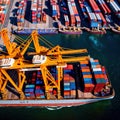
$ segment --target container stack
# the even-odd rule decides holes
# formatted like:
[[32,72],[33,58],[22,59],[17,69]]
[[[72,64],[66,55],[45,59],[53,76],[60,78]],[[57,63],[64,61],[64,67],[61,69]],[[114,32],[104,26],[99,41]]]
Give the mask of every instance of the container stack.
[[112,0],[110,0],[109,3],[109,5],[111,9],[120,20],[120,7],[117,3],[116,1]]
[[25,86],[25,90],[24,90],[26,98],[35,98],[35,93],[34,95],[35,87],[36,75],[37,75],[36,72],[33,72],[32,75],[32,79],[30,79],[28,80],[26,85]]
[[0,4],[3,4],[1,5],[6,4],[4,5],[9,4],[10,4],[10,0],[0,0]]
[[71,3],[74,14],[76,22],[76,27],[80,27],[81,25],[81,21],[77,8],[75,3],[74,0],[71,0]]
[[27,0],[20,0],[19,3],[17,14],[17,26],[19,27],[23,27],[24,25],[24,19],[25,15],[26,7]]
[[[98,27],[98,23],[97,18],[95,14],[92,10],[92,9],[87,2],[84,2],[84,7],[87,14],[87,16],[84,11],[84,15],[87,19],[88,18],[90,25],[91,28],[97,28]],[[83,8],[82,9],[83,11]]]
[[4,23],[5,15],[5,10],[4,6],[0,6],[0,24],[3,24]]
[[88,14],[90,23],[90,27],[93,28],[97,28],[98,27],[98,23],[95,13],[91,12],[89,13]]
[[35,90],[35,94],[36,98],[44,99],[45,97],[44,83],[42,77],[41,71],[37,71],[37,75],[36,79],[35,83],[36,82]]
[[83,88],[84,92],[92,92],[94,88],[93,80],[91,72],[89,65],[89,62],[87,61],[80,61],[80,67],[81,65],[80,69],[82,70],[80,70],[82,74],[82,77],[84,85],[84,90]]
[[37,13],[39,18],[40,15],[38,13],[38,8],[37,10],[38,6],[38,1],[36,0],[32,0],[31,6],[32,18],[32,23],[35,24],[37,23]]
[[7,11],[7,8],[10,3],[10,0],[0,0],[0,24],[3,24],[4,22]]
[[76,96],[76,87],[75,82],[73,69],[73,65],[71,64],[69,64],[69,66],[68,64],[66,68],[64,68],[64,79],[63,77],[64,83],[64,98],[75,98]]
[[29,99],[34,98],[35,98],[34,92],[35,86],[35,84],[27,84],[25,87],[25,92],[24,90],[26,98],[29,98],[27,99],[31,98]]
[[85,6],[83,2],[79,1],[79,5],[81,10],[84,17],[87,18],[89,16],[85,13],[87,12]]
[[50,2],[52,9],[52,17],[55,19],[59,19],[60,17],[60,11],[58,3],[56,0],[50,0]]
[[42,14],[41,16],[42,12],[42,0],[38,0],[38,4],[36,5],[38,5],[37,18],[37,22],[40,23],[41,21]]
[[[107,24],[105,19],[98,6],[95,0],[89,0],[89,2],[94,12],[94,14],[95,14],[97,18],[98,23],[99,21],[99,25],[101,28],[101,19],[102,21],[102,26],[106,26],[106,24]],[[96,15],[96,14],[97,14],[98,15]],[[97,27],[98,27],[98,26],[97,25]]]
[[68,8],[70,13],[70,22],[71,26],[75,26],[75,19],[74,12],[72,8],[71,1],[68,1],[67,4],[68,4]]
[[97,2],[101,9],[103,13],[103,14],[107,15],[105,14],[110,14],[111,12],[111,11],[108,7],[104,0],[97,0]]
[[67,28],[70,24],[68,15],[64,14],[65,25]]
[[98,60],[95,60],[91,58],[90,62],[92,71],[93,73],[93,77],[95,81],[96,84],[95,85],[94,92],[100,92],[104,87],[106,83],[106,81],[103,73],[100,65]]

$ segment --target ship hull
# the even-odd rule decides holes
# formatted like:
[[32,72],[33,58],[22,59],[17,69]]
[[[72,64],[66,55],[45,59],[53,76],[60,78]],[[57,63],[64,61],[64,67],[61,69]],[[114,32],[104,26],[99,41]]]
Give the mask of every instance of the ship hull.
[[[38,34],[57,34],[59,32],[55,29],[38,29]],[[33,29],[25,29],[23,30],[19,30],[21,31],[15,30],[14,29],[12,33],[15,34],[30,35],[32,33]]]
[[89,31],[90,33],[95,34],[106,34],[106,32],[104,31]]
[[31,106],[36,107],[67,107],[78,106],[91,103],[96,102],[103,100],[106,100],[111,99],[115,96],[110,96],[112,97],[103,98],[87,99],[72,99],[66,100],[68,99],[64,100],[0,100],[0,107],[33,107]]
[[82,34],[82,31],[65,31],[59,30],[60,33],[65,34],[72,34],[73,35],[78,34],[76,35]]

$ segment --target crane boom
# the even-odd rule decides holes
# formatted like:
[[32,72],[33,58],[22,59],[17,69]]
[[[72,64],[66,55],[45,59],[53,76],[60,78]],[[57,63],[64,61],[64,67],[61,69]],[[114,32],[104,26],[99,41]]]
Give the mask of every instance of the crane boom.
[[2,29],[1,33],[1,37],[3,40],[4,44],[6,47],[8,54],[10,55],[17,54],[15,53],[19,51],[20,53],[20,48],[19,47],[17,48],[16,49],[17,45],[15,42],[11,42],[8,36],[8,31],[5,27],[4,29]]
[[8,36],[8,30],[5,28],[1,30],[1,36],[3,40],[4,44],[6,47],[8,53],[9,54],[5,56],[5,55],[0,56],[0,58],[6,58],[4,57],[8,58],[12,58],[16,57],[17,58],[23,57],[23,56],[27,50],[29,46],[32,41],[32,39],[30,39],[25,43],[24,44],[23,48],[22,49],[22,45],[19,45],[17,48],[17,43],[13,42],[11,42]]
[[41,46],[40,45],[38,37],[38,32],[35,30],[34,30],[31,35],[32,37],[35,48],[37,55],[39,53],[43,53],[49,50],[48,49],[48,48]]

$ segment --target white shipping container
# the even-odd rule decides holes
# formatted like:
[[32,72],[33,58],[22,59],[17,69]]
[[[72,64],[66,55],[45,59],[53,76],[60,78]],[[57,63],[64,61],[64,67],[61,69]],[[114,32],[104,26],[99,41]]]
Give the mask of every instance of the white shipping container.
[[96,12],[96,16],[98,20],[102,20],[99,14],[97,13]]
[[74,15],[74,13],[70,2],[68,5],[68,6],[70,13],[70,15]]
[[114,4],[112,4],[114,3],[110,1],[110,3],[114,12],[118,12],[118,11]]
[[115,1],[113,1],[113,3],[115,7],[115,9],[116,7],[119,12],[120,10],[120,9],[118,5],[117,5]]
[[56,5],[54,5],[52,6],[53,10],[56,10]]
[[86,9],[89,14],[91,12],[87,6],[85,6]]
[[76,6],[75,3],[71,3],[72,6]]
[[66,83],[65,81],[64,86],[70,86],[70,82],[68,82]]
[[69,21],[69,19],[67,15],[64,15],[65,21]]
[[88,13],[90,18],[90,20],[96,20],[96,17],[94,13]]
[[102,71],[102,69],[100,68],[93,68],[93,71]]

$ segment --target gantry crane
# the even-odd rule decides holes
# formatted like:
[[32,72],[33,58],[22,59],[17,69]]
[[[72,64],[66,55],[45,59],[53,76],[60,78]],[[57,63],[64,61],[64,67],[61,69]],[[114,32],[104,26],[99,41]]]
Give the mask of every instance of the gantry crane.
[[[10,51],[8,56],[11,58],[18,58],[17,61],[17,65],[16,62],[15,64],[16,60],[12,66],[4,67],[4,66],[0,68],[1,69],[0,76],[0,89],[3,94],[8,80],[20,94],[21,95],[21,99],[24,99],[24,94],[22,90],[23,85],[26,79],[26,77],[24,73],[24,69],[39,68],[40,68],[45,86],[45,91],[47,99],[50,99],[50,96],[49,89],[54,88],[58,89],[57,90],[57,96],[59,100],[61,97],[60,82],[63,78],[63,68],[67,63],[84,61],[85,60],[89,60],[89,58],[88,56],[76,57],[65,57],[64,59],[63,55],[76,54],[87,53],[87,50],[85,49],[73,50],[65,50],[61,47],[58,45],[50,49],[45,47],[41,46],[39,42],[39,36],[37,31],[33,31],[31,35],[32,39],[31,41],[31,39],[27,41],[23,50],[25,51],[23,53],[19,47],[16,47],[17,45],[12,43],[10,41],[8,38],[10,38],[6,35],[8,34],[6,31],[2,30],[1,34],[7,49],[9,52],[9,48],[10,48],[11,51]],[[23,61],[18,64],[18,60],[24,60],[24,54],[30,44],[30,43],[33,39],[34,46],[35,48],[35,52],[28,54],[34,55],[32,61],[32,63],[28,63]],[[9,69],[14,69],[18,71],[18,76],[19,84],[18,87],[9,75],[8,76],[7,70],[11,70]],[[55,79],[52,75],[48,69],[48,66],[56,66],[57,71],[58,75],[58,80],[56,83]],[[12,44],[13,44],[14,48],[14,49],[10,47],[7,46],[12,46]],[[1,59],[3,59],[6,57],[2,56]],[[5,99],[5,96],[3,96],[3,99]],[[5,40],[7,39],[7,43]],[[18,52],[17,50],[15,49],[18,49]],[[16,53],[15,51],[16,50]],[[12,54],[13,53],[15,54]]]
[[7,95],[6,97],[6,91],[5,89],[8,82],[9,81],[14,87],[18,92],[19,93],[21,98],[23,99],[24,98],[24,94],[22,90],[23,85],[26,77],[25,78],[24,72],[20,71],[18,70],[20,69],[17,69],[18,75],[19,76],[18,81],[18,87],[16,84],[12,79],[7,72],[7,68],[8,70],[10,66],[14,66],[13,68],[13,70],[15,66],[19,66],[25,64],[23,63],[24,59],[24,55],[30,44],[32,40],[33,39],[30,39],[27,41],[18,46],[17,43],[13,42],[11,42],[9,37],[8,34],[8,30],[6,29],[2,29],[1,33],[1,37],[3,41],[5,46],[6,46],[7,52],[9,54],[5,55],[1,55],[0,58],[0,91],[2,94],[3,99],[6,99]]
[[[48,91],[49,91],[50,88],[57,88],[58,99],[60,99],[61,96],[60,83],[63,78],[63,65],[64,67],[67,63],[74,62],[80,62],[82,60],[88,60],[89,58],[88,56],[78,57],[73,57],[63,58],[63,54],[64,55],[76,54],[87,53],[87,50],[86,49],[72,50],[65,50],[61,47],[58,45],[50,49],[46,48],[42,46],[40,46],[39,41],[39,36],[37,31],[33,31],[32,33],[32,37],[34,44],[36,52],[32,53],[28,53],[32,55],[34,55],[33,58],[33,64],[41,64],[40,66],[44,82],[45,86],[45,90],[47,98],[48,99],[50,99],[50,95]],[[56,82],[54,78],[50,72],[47,68],[49,66],[56,66],[58,75],[58,81]]]

